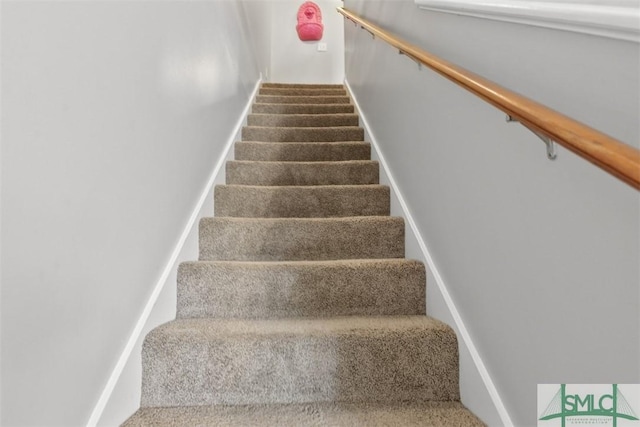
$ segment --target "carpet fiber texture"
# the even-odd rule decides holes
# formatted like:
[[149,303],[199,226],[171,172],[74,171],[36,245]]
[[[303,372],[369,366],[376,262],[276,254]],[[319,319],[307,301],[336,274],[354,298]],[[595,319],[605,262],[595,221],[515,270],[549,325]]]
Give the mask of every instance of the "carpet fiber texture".
[[379,164],[370,160],[371,150],[345,89],[340,85],[263,84],[234,151],[236,159],[226,163],[226,184],[215,186],[213,217],[203,218],[199,225],[199,259],[180,265],[177,283],[177,319],[153,329],[145,338],[142,353],[142,383],[141,408],[122,425],[129,426],[484,426],[460,401],[457,335],[448,325],[426,315],[426,269],[421,262],[404,259],[404,219],[390,216],[390,188],[379,184]]
[[426,427],[480,427],[484,425],[458,402],[429,402],[420,404],[412,403],[389,404],[373,403],[354,404],[339,402],[294,404],[282,405],[248,405],[226,406],[222,405],[193,407],[153,407],[143,408],[128,421],[127,427],[154,426],[159,427],[198,426],[215,426],[224,427],[247,426],[314,427],[349,427],[360,426],[365,427],[374,426],[395,427],[399,426]]

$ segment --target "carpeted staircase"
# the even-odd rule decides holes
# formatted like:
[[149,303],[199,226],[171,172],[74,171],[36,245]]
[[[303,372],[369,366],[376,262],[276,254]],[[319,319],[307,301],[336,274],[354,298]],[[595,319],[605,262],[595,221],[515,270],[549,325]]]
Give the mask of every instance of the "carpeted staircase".
[[370,159],[370,147],[344,88],[340,85],[301,85],[263,84],[240,141],[235,144],[235,160],[226,163],[226,184],[215,187],[215,217],[200,221],[200,261],[184,263],[179,268],[177,319],[150,331],[144,342],[141,409],[125,422],[124,426],[483,426],[459,401],[457,340],[452,328],[425,315],[425,269],[422,263],[404,258],[404,219],[389,216],[389,187],[379,185],[379,165]]

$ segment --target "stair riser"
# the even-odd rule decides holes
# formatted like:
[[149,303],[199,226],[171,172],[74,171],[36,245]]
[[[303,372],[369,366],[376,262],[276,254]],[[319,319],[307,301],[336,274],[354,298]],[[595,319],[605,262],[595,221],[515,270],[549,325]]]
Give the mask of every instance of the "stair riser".
[[379,184],[379,167],[376,161],[328,162],[258,162],[228,161],[225,170],[226,182],[231,185],[276,186],[298,186],[337,185],[360,185]]
[[179,267],[177,292],[178,302],[177,318],[258,318],[317,317],[356,315],[416,315],[425,314],[425,270],[423,265],[415,261],[368,261],[310,263],[262,263],[196,262],[184,263]]
[[371,149],[370,144],[359,142],[331,143],[282,143],[278,142],[274,143],[254,142],[236,142],[234,149],[235,160],[254,161],[296,161],[300,162],[323,161],[334,161],[367,160],[371,158]]
[[347,96],[346,90],[343,88],[274,88],[264,87],[260,89],[259,95],[292,96]]
[[265,104],[255,103],[252,108],[252,113],[261,114],[330,114],[353,113],[355,110],[353,104],[271,104],[267,103]]
[[390,197],[389,188],[384,186],[340,186],[300,187],[296,186],[272,187],[240,186],[215,186],[214,201],[215,216],[227,217],[282,218],[286,217],[313,218],[360,216],[380,216],[389,215]]
[[349,104],[351,99],[347,96],[290,96],[268,95],[256,95],[256,103],[269,103],[292,104]]
[[359,121],[358,116],[354,114],[337,114],[315,115],[308,115],[298,114],[294,115],[272,114],[250,114],[247,119],[248,126],[271,127],[326,127],[349,126],[359,126]]
[[359,127],[343,127],[314,127],[308,128],[300,127],[284,128],[262,127],[244,127],[242,130],[242,137],[243,141],[271,142],[328,142],[351,141],[364,141],[364,130]]
[[416,329],[370,336],[365,333],[317,334],[304,335],[294,334],[253,335],[242,334],[222,339],[207,340],[194,333],[157,341],[152,335],[147,337],[143,350],[143,363],[142,406],[182,406],[224,404],[230,405],[335,401],[350,402],[449,401],[458,399],[458,360],[455,334],[451,332]]
[[352,218],[322,219],[245,219],[223,218],[202,218],[199,229],[200,260],[261,261],[361,259],[398,258],[404,257],[404,221],[400,218],[378,217],[356,217]]

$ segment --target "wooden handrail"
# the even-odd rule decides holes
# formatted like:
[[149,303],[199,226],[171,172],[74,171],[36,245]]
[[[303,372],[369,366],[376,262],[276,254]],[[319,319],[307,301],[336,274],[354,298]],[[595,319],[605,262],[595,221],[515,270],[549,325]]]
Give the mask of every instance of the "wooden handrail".
[[383,40],[410,58],[426,66],[493,105],[537,134],[545,136],[635,188],[640,191],[640,150],[624,143],[556,111],[473,73],[428,53],[364,19],[344,8],[338,8],[338,12],[364,29],[374,36]]

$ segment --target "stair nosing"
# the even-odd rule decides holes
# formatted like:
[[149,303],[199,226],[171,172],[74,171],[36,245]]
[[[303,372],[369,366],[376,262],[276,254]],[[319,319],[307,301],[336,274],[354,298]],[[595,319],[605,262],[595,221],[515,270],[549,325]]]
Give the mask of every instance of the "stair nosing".
[[[307,191],[332,188],[333,189],[341,188],[358,189],[370,189],[379,188],[384,189],[391,188],[387,185],[383,184],[325,184],[309,186],[307,185],[264,185],[242,184],[216,184],[215,187],[245,188],[260,189],[300,189],[300,191]],[[286,162],[289,163],[296,163],[294,162]],[[315,163],[321,163],[320,161]]]
[[[455,335],[453,329],[447,324],[431,316],[422,314],[412,315],[348,315],[325,317],[302,317],[269,319],[221,318],[184,318],[172,320],[153,329],[148,336],[152,341],[156,336],[169,335],[179,337],[188,340],[195,338],[188,331],[198,330],[195,337],[202,339],[248,336],[265,337],[281,335],[293,337],[315,335],[326,336],[367,332],[386,331],[410,331],[418,329],[424,332],[425,330],[446,332]],[[209,327],[204,331],[200,328],[191,329],[204,324]]]
[[357,221],[355,220],[373,222],[371,221],[382,220],[396,222],[400,221],[404,222],[404,218],[400,216],[380,215],[374,215],[370,216],[359,216],[337,217],[314,217],[306,218],[294,217],[274,218],[252,217],[246,218],[238,217],[216,216],[201,217],[200,221],[223,220],[227,220],[240,222],[249,221],[262,221],[266,222],[285,221],[300,222],[304,221],[313,222],[320,222]]
[[411,258],[357,258],[353,259],[317,260],[288,260],[266,261],[253,261],[231,260],[192,260],[180,262],[180,265],[213,265],[217,264],[226,265],[233,265],[254,267],[258,266],[279,267],[286,265],[302,266],[308,264],[315,266],[324,266],[332,264],[337,265],[362,264],[402,264],[425,265],[422,261]]
[[282,162],[281,163],[293,164],[297,163],[302,164],[312,164],[316,165],[327,164],[352,164],[356,163],[367,164],[379,164],[378,160],[347,160],[309,161],[276,161],[254,160],[229,160],[228,162],[248,164],[263,163],[269,163],[269,164]]

